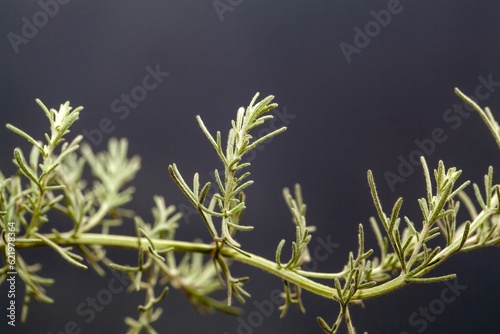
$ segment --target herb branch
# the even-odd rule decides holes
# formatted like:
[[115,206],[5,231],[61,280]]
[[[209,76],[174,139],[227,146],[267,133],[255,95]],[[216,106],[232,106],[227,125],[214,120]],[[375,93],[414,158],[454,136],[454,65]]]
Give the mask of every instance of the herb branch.
[[[269,112],[276,106],[271,95],[259,101],[257,93],[247,107],[239,109],[229,131],[224,146],[219,130],[213,136],[198,115],[198,124],[221,161],[223,168],[214,170],[216,191],[211,193],[212,183],[200,181],[200,174],[196,173],[188,185],[175,163],[168,166],[171,177],[198,212],[212,239],[210,243],[176,240],[176,233],[181,215],[173,205],[167,206],[163,197],[153,196],[152,222],[148,222],[124,206],[133,200],[134,187],[128,186],[140,168],[140,157],[127,157],[127,139],[110,139],[107,151],[95,153],[89,145],[80,145],[82,135],[67,141],[71,126],[77,121],[82,107],[74,109],[66,102],[57,110],[48,108],[37,99],[49,122],[50,134],[45,134],[45,141],[37,140],[16,126],[8,124],[7,128],[26,139],[32,146],[28,156],[19,148],[14,149],[14,160],[19,172],[7,178],[0,171],[0,227],[5,233],[10,223],[15,225],[16,237],[14,245],[17,250],[38,247],[49,247],[78,270],[90,267],[103,277],[106,267],[123,272],[131,279],[129,290],[144,293],[144,304],[139,306],[137,319],[126,317],[129,333],[158,333],[152,325],[161,317],[163,301],[171,288],[181,290],[199,313],[219,311],[235,315],[242,313],[233,300],[243,303],[251,294],[243,287],[249,277],[235,277],[231,271],[231,262],[239,262],[261,269],[283,281],[281,318],[294,306],[305,313],[302,293],[309,292],[339,303],[339,310],[331,325],[322,317],[316,318],[320,327],[325,333],[337,333],[344,321],[350,334],[356,332],[350,312],[350,306],[362,305],[364,300],[384,295],[412,283],[431,283],[453,279],[455,274],[435,276],[430,273],[452,255],[489,246],[500,246],[500,185],[494,183],[493,167],[488,167],[483,186],[472,185],[475,201],[464,192],[470,183],[459,180],[462,172],[455,167],[447,168],[441,160],[431,173],[425,159],[421,157],[425,194],[418,202],[422,217],[402,216],[403,198],[396,199],[389,212],[385,210],[377,190],[373,172],[367,171],[367,178],[377,217],[369,220],[378,245],[378,254],[365,246],[365,227],[360,224],[358,231],[358,250],[350,253],[341,272],[313,272],[302,269],[312,260],[308,246],[316,227],[307,225],[305,204],[299,184],[295,185],[293,194],[286,187],[282,193],[290,211],[295,228],[295,240],[291,242],[291,257],[283,263],[282,251],[287,243],[285,238],[278,243],[274,259],[267,259],[247,251],[237,240],[236,232],[251,232],[254,226],[242,222],[246,206],[244,190],[253,184],[245,155],[269,139],[285,131],[283,127],[259,138],[252,136],[254,130],[273,118]],[[54,279],[39,276],[42,264],[28,264],[21,251],[16,252],[16,270],[26,287],[21,320],[26,322],[30,301],[54,303],[45,290],[54,283]],[[456,88],[456,93],[476,110],[500,146],[500,128],[489,108],[483,109]],[[137,250],[137,263],[117,263],[107,256],[106,247]],[[0,241],[4,261],[0,269],[0,285],[6,280],[9,271],[8,250],[9,241],[4,232]],[[71,224],[65,232],[54,229],[48,216],[51,211],[57,211],[67,216]],[[112,232],[126,221],[133,221],[136,235],[120,235]],[[463,206],[471,218],[462,222],[457,215]],[[92,183],[83,179],[84,168],[89,168],[93,176]],[[212,296],[220,289],[226,290],[226,298],[221,300]]]

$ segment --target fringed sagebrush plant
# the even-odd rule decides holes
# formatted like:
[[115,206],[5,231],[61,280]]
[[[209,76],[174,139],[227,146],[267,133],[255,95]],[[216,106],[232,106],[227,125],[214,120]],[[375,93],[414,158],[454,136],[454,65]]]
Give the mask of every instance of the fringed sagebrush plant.
[[[173,179],[200,215],[212,239],[211,243],[180,241],[175,237],[181,215],[160,196],[154,196],[153,221],[148,223],[123,206],[132,200],[134,189],[128,185],[140,168],[140,158],[127,156],[127,140],[111,139],[107,151],[95,154],[88,145],[79,146],[82,136],[67,140],[71,125],[77,120],[82,108],[72,109],[67,101],[57,110],[47,108],[37,100],[50,122],[50,131],[41,142],[10,123],[6,127],[25,138],[33,147],[26,155],[20,148],[14,148],[14,162],[18,167],[18,173],[7,178],[0,172],[0,227],[3,231],[0,242],[4,263],[0,271],[0,283],[4,283],[14,270],[26,285],[21,320],[26,322],[30,301],[53,303],[45,289],[54,283],[53,279],[40,276],[42,264],[28,262],[23,255],[22,249],[45,246],[50,247],[65,260],[82,270],[91,267],[100,275],[105,275],[104,267],[124,272],[131,279],[129,290],[144,291],[144,304],[139,306],[137,318],[125,318],[130,333],[157,333],[153,326],[162,313],[161,304],[171,288],[180,289],[199,312],[221,311],[231,314],[240,314],[232,299],[242,303],[251,295],[243,286],[248,277],[235,277],[231,271],[231,263],[237,261],[263,270],[283,281],[281,316],[294,304],[304,313],[302,293],[309,292],[337,302],[341,310],[330,321],[317,317],[319,325],[326,333],[336,333],[344,321],[350,334],[356,332],[349,312],[352,305],[362,304],[363,300],[384,295],[411,283],[431,283],[453,279],[455,274],[436,276],[431,271],[452,255],[482,247],[500,245],[500,185],[494,184],[492,166],[486,172],[483,188],[473,184],[473,189],[478,205],[463,191],[470,184],[459,180],[462,171],[446,167],[442,160],[432,172],[422,156],[421,160],[427,195],[417,201],[423,216],[413,219],[400,215],[403,199],[399,198],[388,212],[383,206],[375,185],[375,177],[371,171],[367,172],[368,183],[378,218],[370,218],[370,224],[378,243],[378,257],[372,249],[365,249],[365,227],[359,224],[357,251],[350,253],[342,271],[335,273],[312,272],[302,269],[311,260],[308,245],[316,228],[306,223],[306,207],[298,184],[292,194],[287,188],[283,192],[295,225],[296,238],[291,244],[291,256],[286,262],[281,253],[287,244],[284,239],[277,245],[275,259],[267,259],[243,249],[237,238],[237,232],[250,232],[254,227],[241,221],[246,207],[244,190],[253,184],[245,155],[270,138],[286,130],[282,127],[260,138],[253,138],[254,130],[273,118],[268,112],[277,106],[270,95],[257,103],[258,93],[246,108],[240,108],[224,143],[220,131],[212,135],[198,115],[197,122],[222,162],[222,169],[214,169],[216,184],[201,181],[197,172],[188,184],[175,164],[167,167]],[[456,88],[456,93],[476,110],[485,122],[500,148],[500,128],[489,109],[483,109]],[[119,264],[107,256],[106,249],[112,247],[137,250],[137,264]],[[53,228],[48,213],[57,210],[69,218],[71,225],[65,232]],[[130,219],[135,223],[135,235],[117,235],[110,231]],[[471,219],[461,222],[458,217],[459,207],[464,205]],[[81,179],[86,166],[90,168],[94,177],[92,184]],[[214,292],[225,289],[228,296],[222,301],[214,297]],[[174,253],[185,253],[180,260]]]

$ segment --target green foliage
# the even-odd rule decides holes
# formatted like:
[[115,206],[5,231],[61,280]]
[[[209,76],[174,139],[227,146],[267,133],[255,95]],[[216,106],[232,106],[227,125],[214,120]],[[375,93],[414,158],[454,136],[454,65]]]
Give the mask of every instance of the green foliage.
[[[306,225],[306,207],[299,184],[295,186],[294,195],[285,187],[284,193],[295,227],[295,239],[291,244],[291,256],[287,262],[282,262],[282,251],[286,244],[284,238],[277,246],[275,258],[270,260],[246,251],[236,239],[236,232],[252,231],[253,226],[241,224],[246,205],[244,190],[253,184],[245,155],[270,138],[286,130],[284,126],[260,138],[254,138],[251,133],[274,117],[268,113],[277,106],[270,95],[257,103],[258,93],[246,108],[240,108],[231,124],[224,149],[220,132],[212,135],[198,115],[197,121],[222,163],[223,169],[214,169],[216,191],[211,193],[211,182],[201,182],[198,172],[193,177],[192,186],[187,183],[174,163],[167,168],[173,179],[198,212],[212,239],[210,243],[179,241],[175,237],[181,215],[160,196],[154,196],[153,222],[147,222],[125,207],[132,199],[134,188],[128,186],[140,168],[140,158],[127,156],[127,140],[110,139],[107,151],[95,153],[89,145],[78,146],[83,137],[77,136],[70,142],[65,139],[82,108],[72,109],[67,101],[57,110],[47,108],[37,100],[50,123],[50,134],[45,135],[45,144],[9,123],[6,127],[24,138],[33,146],[27,158],[20,148],[14,148],[14,162],[18,167],[17,173],[7,179],[0,171],[0,228],[5,232],[11,224],[15,225],[16,238],[13,246],[3,232],[0,246],[4,251],[4,264],[0,269],[0,284],[7,279],[9,250],[14,246],[16,270],[26,287],[21,321],[26,321],[30,301],[53,303],[44,288],[54,283],[54,279],[39,276],[41,264],[28,264],[22,255],[21,249],[46,246],[58,253],[64,260],[80,269],[91,267],[100,275],[105,275],[104,267],[124,272],[131,280],[129,291],[142,291],[145,297],[144,304],[138,307],[138,318],[125,318],[130,333],[157,333],[153,326],[162,314],[161,304],[171,288],[182,290],[198,312],[220,311],[236,315],[242,311],[233,305],[234,298],[243,303],[251,294],[242,286],[250,277],[233,277],[230,263],[237,261],[259,268],[281,279],[283,283],[281,318],[294,304],[304,313],[305,308],[301,297],[305,290],[338,303],[340,309],[332,325],[318,316],[318,324],[327,333],[337,333],[344,320],[350,334],[355,332],[349,308],[354,305],[361,305],[363,300],[384,295],[411,283],[433,283],[454,278],[455,274],[432,276],[430,272],[453,254],[488,246],[500,246],[500,185],[493,182],[493,167],[489,168],[484,178],[484,190],[474,183],[473,188],[478,207],[464,191],[470,182],[459,182],[461,171],[453,167],[447,169],[441,160],[432,174],[423,156],[421,160],[426,191],[425,197],[418,200],[422,218],[401,217],[403,198],[397,199],[389,213],[384,210],[372,171],[367,172],[368,183],[378,218],[371,218],[370,223],[377,240],[379,254],[365,247],[365,233],[363,225],[359,225],[357,252],[351,252],[342,271],[335,273],[310,272],[302,269],[312,259],[308,247],[316,227]],[[483,109],[456,89],[457,94],[473,107],[485,122],[500,147],[500,128],[489,109]],[[137,264],[119,264],[107,257],[106,250],[110,246],[137,250]],[[55,229],[49,218],[50,211],[58,211],[67,216],[71,222],[63,232]],[[112,233],[113,228],[122,225],[125,220],[134,220],[136,234],[129,236]],[[460,223],[457,212],[464,205],[471,219]],[[81,179],[85,168],[89,168],[94,178],[92,183]],[[218,300],[212,295],[223,288],[227,293],[226,300]],[[317,280],[328,280],[328,285]],[[182,251],[183,257],[174,256]]]

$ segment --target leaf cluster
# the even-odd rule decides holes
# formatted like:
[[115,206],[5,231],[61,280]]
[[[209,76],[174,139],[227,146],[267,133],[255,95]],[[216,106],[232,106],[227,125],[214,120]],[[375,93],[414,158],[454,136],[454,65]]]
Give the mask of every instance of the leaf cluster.
[[[66,142],[71,127],[78,118],[82,107],[73,110],[67,101],[57,110],[47,108],[37,100],[49,121],[51,134],[45,134],[45,144],[11,124],[6,127],[25,138],[33,147],[27,156],[19,147],[14,149],[14,161],[19,171],[7,179],[0,171],[0,228],[6,231],[11,224],[15,224],[16,240],[11,245],[3,232],[0,245],[4,250],[4,263],[0,270],[0,285],[4,282],[10,269],[9,254],[15,247],[16,270],[26,287],[21,321],[26,321],[30,301],[53,303],[46,290],[55,280],[41,276],[42,265],[29,264],[19,250],[26,248],[45,246],[53,250],[69,263],[81,269],[91,267],[100,275],[105,275],[107,268],[124,272],[130,279],[129,291],[143,292],[144,304],[139,306],[137,318],[127,317],[125,321],[131,333],[157,333],[153,325],[163,313],[160,304],[171,288],[180,289],[199,312],[219,311],[237,315],[242,311],[232,305],[233,297],[243,304],[250,294],[243,286],[249,277],[235,277],[231,271],[231,262],[238,261],[264,270],[283,280],[281,318],[294,304],[305,313],[302,294],[305,290],[339,303],[339,312],[331,325],[322,317],[317,317],[318,325],[327,333],[338,333],[344,320],[349,333],[356,333],[350,312],[351,305],[363,305],[363,300],[383,295],[401,288],[410,283],[431,283],[455,278],[455,274],[432,276],[430,272],[453,254],[490,246],[500,246],[500,185],[494,183],[493,167],[489,167],[484,179],[484,190],[473,184],[474,201],[464,192],[469,182],[459,182],[461,171],[454,167],[447,169],[441,160],[432,174],[425,159],[421,157],[425,194],[418,201],[422,217],[414,218],[402,216],[403,198],[396,199],[389,213],[384,210],[371,170],[367,174],[368,184],[377,215],[369,220],[377,241],[379,255],[366,247],[364,226],[359,224],[357,252],[350,252],[341,272],[311,272],[303,269],[312,259],[308,247],[316,227],[307,225],[306,207],[299,184],[295,186],[293,195],[286,187],[283,194],[292,216],[295,229],[295,239],[291,244],[291,255],[288,261],[282,263],[282,252],[287,242],[283,239],[278,243],[274,259],[269,260],[246,251],[236,239],[237,231],[251,231],[254,226],[241,223],[246,206],[244,190],[252,184],[245,155],[272,137],[286,130],[284,126],[257,139],[252,136],[255,130],[274,117],[268,113],[277,106],[271,95],[257,102],[258,93],[246,108],[240,108],[231,124],[224,149],[220,131],[213,136],[198,115],[198,124],[222,162],[222,169],[214,169],[215,185],[201,182],[199,172],[194,175],[189,186],[174,163],[168,169],[174,181],[199,214],[211,237],[210,243],[203,243],[199,238],[192,242],[175,240],[181,217],[174,206],[167,206],[163,197],[153,196],[152,222],[147,221],[126,207],[132,199],[134,188],[129,185],[140,168],[140,158],[129,158],[127,140],[110,139],[107,151],[95,153],[89,145],[81,145],[82,135]],[[500,146],[500,129],[490,110],[481,108],[457,89],[457,94],[473,107],[484,121]],[[121,247],[137,250],[137,264],[119,264],[107,255],[106,247]],[[116,233],[114,229],[129,221],[135,226],[135,235],[127,236]],[[70,223],[57,228],[50,214],[54,210],[68,217]],[[211,296],[221,289],[227,291],[227,298],[221,301]],[[471,219],[461,221],[458,213],[464,207]],[[82,179],[87,167],[93,176],[92,183]]]

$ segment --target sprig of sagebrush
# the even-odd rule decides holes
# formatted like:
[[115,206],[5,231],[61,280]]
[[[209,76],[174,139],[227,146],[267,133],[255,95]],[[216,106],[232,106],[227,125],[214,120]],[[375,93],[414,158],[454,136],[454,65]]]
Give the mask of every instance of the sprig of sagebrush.
[[[292,215],[295,226],[295,230],[296,240],[292,242],[292,252],[290,260],[286,263],[281,263],[281,255],[283,247],[285,244],[285,239],[282,239],[278,245],[275,258],[277,267],[282,270],[288,270],[294,272],[300,270],[301,266],[311,261],[310,251],[309,253],[308,245],[311,239],[311,233],[315,231],[315,226],[307,226],[305,214],[307,206],[304,202],[300,185],[296,183],[294,191],[294,198],[287,187],[283,191],[283,195],[285,200]],[[290,306],[295,304],[303,314],[306,311],[302,301],[301,294],[302,290],[300,285],[296,285],[284,279],[284,291],[282,295],[285,303],[279,307],[281,311],[280,317],[284,317]]]
[[304,264],[310,262],[311,259],[309,251],[307,247],[312,237],[310,233],[315,231],[315,226],[307,226],[305,217],[306,211],[306,205],[303,201],[302,193],[300,185],[296,183],[295,188],[295,199],[290,193],[289,189],[285,188],[283,191],[284,198],[292,214],[294,224],[296,225],[296,240],[292,244],[292,254],[290,259],[286,264],[281,263],[281,253],[286,239],[282,239],[278,245],[276,253],[276,262],[279,268],[283,268],[291,270],[299,269]]
[[[29,185],[24,187],[20,178],[16,176],[4,181],[1,186],[0,211],[7,213],[4,218],[11,219],[16,223],[17,239],[23,236],[28,240],[40,240],[43,244],[52,248],[66,260],[71,263],[82,268],[88,268],[81,262],[83,258],[79,255],[72,252],[70,247],[64,248],[37,231],[48,221],[47,213],[55,207],[63,198],[63,194],[56,194],[65,186],[58,184],[56,178],[58,168],[65,158],[72,154],[78,149],[82,136],[78,136],[70,142],[65,141],[64,136],[68,134],[70,126],[78,119],[82,107],[73,110],[68,103],[61,104],[59,110],[49,109],[38,99],[37,102],[44,112],[50,123],[50,134],[45,134],[45,145],[14,125],[7,124],[7,128],[25,138],[32,146],[28,161],[20,148],[14,148],[14,162],[18,166],[20,174],[28,179]],[[16,252],[16,262],[19,275],[26,285],[25,296],[21,320],[26,320],[30,299],[50,303],[52,299],[45,294],[42,285],[52,284],[52,280],[39,277],[36,272],[42,266],[26,264],[21,255]],[[7,193],[13,196],[9,199],[5,198]],[[60,146],[59,154],[55,150]]]
[[[253,181],[249,180],[250,172],[244,172],[245,168],[249,167],[250,163],[243,160],[245,155],[267,140],[286,130],[285,126],[256,139],[252,136],[251,131],[273,118],[268,112],[278,105],[271,102],[274,97],[269,96],[256,103],[259,94],[256,94],[246,109],[242,107],[238,110],[236,120],[231,120],[231,127],[224,150],[220,132],[218,130],[214,139],[199,115],[196,117],[199,125],[221,160],[224,167],[223,175],[218,169],[213,170],[219,192],[214,194],[209,200],[208,207],[205,202],[212,183],[206,182],[200,190],[199,173],[194,174],[192,188],[187,184],[175,164],[169,165],[169,171],[173,179],[198,211],[206,225],[217,247],[212,256],[218,273],[222,272],[226,279],[229,306],[233,295],[242,303],[249,294],[241,287],[248,278],[244,277],[239,278],[233,277],[229,269],[229,265],[218,249],[226,245],[239,252],[248,255],[241,250],[241,246],[234,238],[235,231],[250,231],[254,227],[241,225],[240,222],[245,206],[243,190],[252,185]],[[220,231],[215,227],[214,219],[220,219]]]
[[84,220],[78,227],[75,233],[83,233],[91,230],[96,226],[102,223],[104,218],[109,212],[121,207],[132,200],[132,195],[134,191],[134,187],[128,187],[124,189],[125,184],[133,180],[137,172],[140,168],[140,159],[137,155],[131,158],[127,158],[128,144],[126,139],[118,140],[112,137],[108,144],[108,150],[95,154],[92,150],[89,145],[82,145],[82,155],[91,168],[93,175],[98,179],[94,181],[92,192],[93,197],[97,208],[95,212]]
[[[108,153],[96,157],[87,151],[87,157],[77,157],[77,150],[83,137],[79,135],[69,142],[64,138],[70,133],[70,128],[79,117],[82,107],[74,109],[66,102],[58,110],[46,108],[42,101],[36,100],[50,122],[50,134],[45,134],[45,144],[13,125],[7,124],[8,129],[22,136],[33,145],[27,160],[20,147],[14,150],[14,161],[19,169],[19,174],[6,180],[1,174],[0,181],[0,209],[4,214],[1,221],[16,221],[16,241],[23,243],[39,242],[55,250],[64,259],[75,266],[86,269],[84,257],[100,275],[105,273],[99,266],[98,262],[110,263],[100,245],[77,245],[83,256],[74,252],[71,247],[62,247],[63,239],[70,237],[78,237],[81,232],[89,230],[98,224],[102,224],[105,233],[106,216],[114,209],[124,204],[131,199],[131,190],[120,191],[123,184],[133,178],[138,168],[138,158],[128,159],[126,141],[110,141]],[[29,298],[46,302],[52,301],[43,294],[41,286],[34,287],[33,282],[45,282],[35,275],[35,271],[26,269],[40,267],[25,265],[20,254],[16,253],[20,276],[27,285],[26,298],[23,309],[23,314],[27,314]],[[62,233],[52,228],[52,234],[39,233],[40,228],[49,222],[47,214],[51,210],[58,210],[70,217],[74,224],[68,231]],[[86,191],[85,184],[81,179],[85,164],[90,164],[95,173],[104,179],[102,190]],[[23,181],[18,175],[24,176],[29,182],[27,186],[22,185]],[[100,193],[104,193],[105,200],[99,201]],[[97,204],[101,204],[100,209],[95,209]],[[108,173],[97,173],[103,170]]]
[[[30,180],[31,190],[27,197],[27,202],[24,204],[26,209],[31,215],[31,221],[25,226],[25,232],[28,237],[36,233],[42,224],[47,221],[46,213],[64,197],[60,195],[47,200],[47,193],[61,189],[63,187],[55,182],[56,169],[66,157],[78,149],[82,136],[78,136],[71,142],[65,142],[63,136],[69,133],[69,127],[78,119],[82,106],[73,110],[70,106],[68,101],[60,106],[59,110],[49,109],[37,98],[37,102],[45,113],[50,123],[51,134],[45,134],[46,144],[36,140],[30,135],[18,128],[8,123],[7,128],[28,140],[33,146],[28,162],[25,157],[20,148],[14,149],[14,156],[15,162],[22,174]],[[55,153],[56,148],[62,144],[59,155]]]
[[[51,246],[70,262],[83,260],[65,246],[76,246],[95,269],[99,262],[129,273],[134,288],[145,292],[145,300],[137,320],[126,319],[132,334],[141,330],[155,333],[151,323],[157,320],[161,312],[157,305],[167,292],[166,284],[182,290],[198,310],[218,310],[235,313],[236,309],[228,307],[232,293],[242,300],[249,294],[241,287],[246,278],[233,278],[229,270],[229,260],[242,262],[261,269],[282,279],[285,286],[282,316],[293,303],[303,309],[301,293],[306,290],[338,302],[341,309],[333,325],[318,317],[319,324],[328,333],[336,333],[343,319],[350,333],[355,332],[348,306],[394,291],[412,282],[429,283],[452,278],[454,274],[427,278],[428,273],[452,254],[482,247],[500,244],[499,185],[493,184],[493,167],[489,168],[485,181],[484,193],[474,185],[479,210],[462,191],[466,183],[455,186],[461,173],[454,168],[446,169],[441,161],[432,178],[426,164],[422,159],[426,194],[419,202],[423,218],[417,223],[404,216],[404,229],[400,216],[403,200],[398,198],[389,216],[383,211],[372,173],[368,171],[368,181],[382,229],[374,218],[370,220],[380,249],[380,258],[370,258],[372,250],[365,251],[363,226],[359,226],[357,255],[351,252],[343,270],[338,273],[315,273],[301,270],[300,266],[307,262],[311,228],[305,224],[305,207],[298,187],[294,198],[285,190],[285,196],[296,225],[296,239],[292,246],[292,256],[289,262],[281,264],[279,250],[274,262],[244,251],[233,237],[238,229],[249,230],[252,226],[241,226],[240,221],[245,205],[242,189],[251,184],[248,173],[241,172],[250,164],[242,161],[244,154],[270,137],[264,137],[253,141],[249,131],[271,118],[262,115],[273,105],[266,99],[255,105],[255,97],[247,109],[240,109],[229,134],[225,154],[222,148],[219,131],[214,139],[199,118],[199,124],[223,162],[224,174],[215,171],[217,185],[220,192],[211,196],[209,203],[205,205],[211,185],[208,181],[200,190],[199,175],[195,174],[192,189],[185,182],[174,164],[169,169],[177,184],[200,213],[214,240],[212,244],[173,240],[179,216],[159,198],[155,198],[154,224],[149,224],[135,216],[136,236],[123,236],[110,233],[110,228],[121,223],[121,216],[132,215],[121,207],[131,199],[132,190],[121,187],[133,178],[138,167],[137,159],[128,159],[126,143],[116,141],[108,147],[108,153],[95,154],[89,150],[78,158],[72,144],[63,143],[63,138],[75,118],[68,105],[55,116],[51,114],[51,136],[47,135],[46,147],[17,128],[13,129],[34,145],[28,163],[20,151],[14,154],[21,173],[28,179],[29,185],[24,188],[18,175],[6,179],[0,172],[0,218],[2,222],[16,220],[19,231],[30,229],[34,212],[41,220],[35,224],[46,223],[44,216],[50,210],[60,210],[72,219],[74,226],[66,232],[41,233],[34,227],[31,234],[20,234],[16,241],[16,249],[44,246]],[[21,275],[27,286],[26,305],[33,298],[51,303],[51,298],[44,294],[43,285],[53,281],[34,275],[39,266],[27,266],[18,253]],[[120,247],[138,250],[138,266],[116,265],[106,257],[103,247]],[[93,189],[87,190],[81,180],[84,164],[89,164],[98,181]],[[223,273],[228,289],[228,303],[210,298],[209,294],[222,287],[218,276]],[[457,217],[462,202],[471,215],[471,220],[460,223]],[[496,129],[492,114],[485,113],[488,126]],[[177,264],[172,252],[188,252]],[[443,237],[443,245],[428,244],[439,236]],[[47,147],[62,144],[60,155]],[[319,283],[313,279],[329,279],[332,285]],[[89,233],[96,226],[101,226],[101,234]],[[210,255],[213,261],[202,261],[202,254]],[[0,271],[0,281],[5,278],[5,265]],[[41,154],[43,168],[37,169]],[[220,220],[220,227],[215,227],[215,220]],[[0,246],[5,247],[5,241],[0,240]],[[24,307],[23,320],[28,312]],[[58,192],[63,192],[64,202]],[[40,203],[38,211],[32,210]]]
[[[390,215],[385,214],[377,192],[372,172],[368,170],[368,179],[373,201],[386,236],[383,236],[374,217],[370,220],[381,252],[380,259],[376,258],[364,268],[353,265],[351,254],[349,268],[344,269],[344,287],[338,277],[333,277],[341,308],[335,323],[330,327],[322,317],[318,317],[318,322],[326,333],[337,333],[343,318],[346,322],[349,333],[355,333],[348,307],[350,303],[377,296],[382,291],[386,292],[400,288],[408,283],[432,283],[454,278],[456,274],[428,277],[424,276],[454,253],[481,247],[500,244],[500,210],[498,202],[500,185],[493,185],[493,169],[490,165],[485,179],[485,196],[481,194],[478,186],[474,185],[475,195],[482,211],[478,214],[472,202],[462,190],[470,183],[465,182],[455,187],[461,172],[455,168],[445,169],[444,163],[440,161],[434,173],[435,188],[425,160],[422,156],[421,160],[426,188],[426,197],[418,200],[423,217],[420,230],[408,217],[404,217],[406,227],[401,230],[399,214],[404,200],[400,198],[395,202]],[[500,129],[489,109],[483,110],[473,101],[456,89],[456,93],[476,110],[485,122],[500,146]],[[473,221],[466,221],[458,225],[456,218],[461,204],[456,197],[464,201]],[[427,242],[439,236],[444,238],[445,245],[433,247]],[[399,275],[377,286],[377,281],[386,281],[396,269]],[[372,276],[374,281],[363,283],[362,275],[367,277]],[[362,227],[359,234],[361,248],[363,244]],[[364,289],[360,288],[360,284],[366,284]],[[388,249],[390,244],[392,252]]]
[[[255,104],[259,94],[256,94],[246,109],[242,107],[238,110],[236,120],[231,121],[231,128],[229,132],[225,151],[222,145],[221,134],[218,130],[214,139],[199,115],[197,119],[199,125],[221,160],[224,167],[224,172],[222,176],[219,170],[215,168],[214,173],[219,192],[213,195],[208,206],[204,204],[211,186],[211,182],[206,182],[200,190],[199,173],[194,175],[192,188],[186,183],[175,164],[169,165],[169,170],[174,180],[198,211],[205,222],[214,240],[225,244],[237,250],[242,246],[233,238],[235,231],[247,231],[252,230],[253,226],[243,226],[239,224],[241,216],[245,208],[243,190],[254,183],[248,179],[251,173],[242,171],[250,166],[250,162],[243,162],[244,155],[248,153],[267,140],[286,130],[285,126],[252,141],[253,137],[250,132],[273,118],[273,115],[264,115],[278,105],[271,102],[274,97],[269,96]],[[220,232],[216,228],[213,222],[213,218],[221,219]]]

